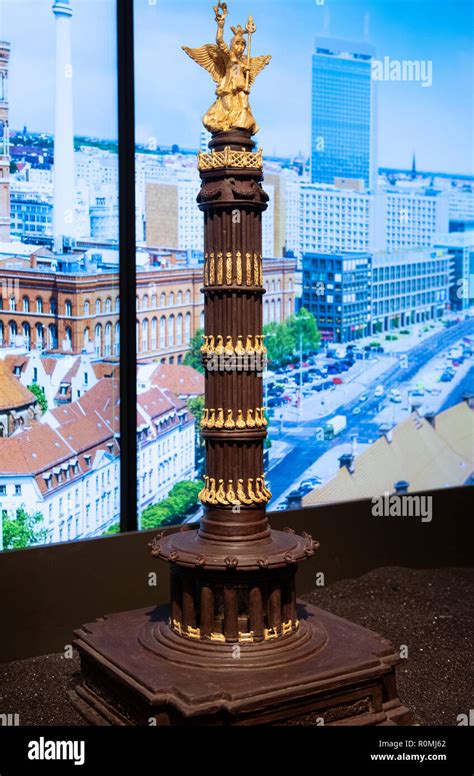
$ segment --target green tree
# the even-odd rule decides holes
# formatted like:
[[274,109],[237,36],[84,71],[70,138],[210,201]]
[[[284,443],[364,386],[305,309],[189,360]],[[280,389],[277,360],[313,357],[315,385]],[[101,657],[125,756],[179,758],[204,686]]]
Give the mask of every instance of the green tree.
[[109,535],[116,534],[120,532],[120,523],[114,523],[104,532],[103,536]]
[[205,403],[204,396],[198,396],[187,400],[187,407],[196,420],[195,431],[196,468],[199,474],[203,474],[205,460],[204,459],[204,442],[201,431],[201,422],[203,415],[204,407]]
[[321,337],[314,315],[303,307],[298,313],[291,316],[281,324],[273,322],[264,326],[265,342],[268,353],[268,358],[274,368],[289,363],[299,352],[301,335],[303,351],[306,355],[319,349]]
[[157,504],[148,506],[143,512],[141,518],[141,526],[143,530],[157,528],[161,526],[181,523],[198,505],[198,494],[202,487],[202,483],[189,481],[182,481],[174,485],[167,497]]
[[37,384],[32,384],[28,386],[28,390],[35,395],[37,399],[41,409],[42,415],[46,412],[48,408],[48,402],[43,388]]
[[267,349],[269,365],[271,363],[271,368],[280,366],[290,361],[294,346],[294,341],[286,322],[279,324],[273,322],[266,325],[263,330],[265,335],[265,345]]
[[199,429],[203,414],[204,406],[205,403],[204,396],[197,396],[192,398],[188,399],[187,406],[189,410],[196,420],[196,428]]
[[204,329],[198,329],[195,335],[191,340],[189,349],[185,355],[184,364],[192,367],[198,371],[204,374],[204,368],[202,364],[202,355],[200,349],[203,343]]
[[289,317],[286,322],[294,342],[294,350],[299,352],[301,338],[303,352],[307,354],[318,350],[320,345],[321,336],[317,326],[316,320],[313,314],[303,307],[298,313]]
[[14,549],[20,549],[44,542],[47,537],[47,529],[39,526],[43,521],[43,515],[38,512],[31,514],[27,513],[24,507],[18,507],[14,518],[7,513],[3,515],[3,546],[5,550]]

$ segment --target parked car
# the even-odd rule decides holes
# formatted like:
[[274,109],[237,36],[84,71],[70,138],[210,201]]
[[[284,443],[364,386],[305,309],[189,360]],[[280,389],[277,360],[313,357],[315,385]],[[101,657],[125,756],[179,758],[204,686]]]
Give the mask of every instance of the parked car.
[[411,391],[411,395],[417,397],[423,397],[425,394],[425,390],[421,388],[417,388]]
[[440,380],[442,382],[450,382],[453,380],[453,376],[450,372],[446,371],[441,375]]
[[339,385],[343,384],[343,379],[339,377],[334,377],[332,381],[333,384],[335,385]]
[[270,397],[267,401],[267,406],[270,408],[275,407],[279,407],[283,404],[283,400],[279,397]]
[[367,401],[368,399],[368,394],[366,393],[362,393],[359,397],[359,402],[361,402],[362,403]]
[[377,398],[381,398],[383,397],[385,393],[383,385],[379,385],[381,384],[377,385],[374,392],[374,396]]

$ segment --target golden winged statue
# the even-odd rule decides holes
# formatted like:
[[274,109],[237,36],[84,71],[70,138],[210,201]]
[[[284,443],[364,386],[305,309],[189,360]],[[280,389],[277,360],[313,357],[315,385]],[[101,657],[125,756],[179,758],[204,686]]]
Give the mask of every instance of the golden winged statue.
[[[258,74],[269,63],[271,56],[250,57],[252,34],[257,31],[251,15],[244,30],[241,26],[231,27],[233,37],[229,47],[224,40],[224,27],[228,11],[227,5],[219,0],[218,5],[213,8],[217,25],[216,44],[204,44],[199,48],[193,49],[183,46],[183,50],[198,64],[208,71],[217,85],[216,91],[217,99],[203,118],[203,125],[212,133],[234,129],[250,130],[251,135],[256,134],[259,128],[252,113],[249,103],[250,90]],[[244,37],[248,34],[248,46]]]

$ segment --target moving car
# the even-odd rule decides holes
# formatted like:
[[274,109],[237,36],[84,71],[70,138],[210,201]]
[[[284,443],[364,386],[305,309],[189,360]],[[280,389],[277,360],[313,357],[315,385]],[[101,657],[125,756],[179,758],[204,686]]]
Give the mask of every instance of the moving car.
[[402,401],[401,395],[399,390],[394,388],[393,387],[390,391],[389,396],[390,401],[394,403],[401,403]]

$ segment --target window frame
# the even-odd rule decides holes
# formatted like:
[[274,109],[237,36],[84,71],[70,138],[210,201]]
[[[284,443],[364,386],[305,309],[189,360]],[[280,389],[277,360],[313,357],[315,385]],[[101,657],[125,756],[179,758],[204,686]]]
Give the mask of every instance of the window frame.
[[120,330],[127,332],[127,337],[121,337],[120,356],[120,532],[134,531],[138,530],[137,497],[137,449],[136,426],[136,402],[137,398],[136,369],[137,338],[136,333],[136,286],[135,159],[135,79],[134,56],[134,0],[116,0],[117,39],[117,87],[119,191],[119,262]]

